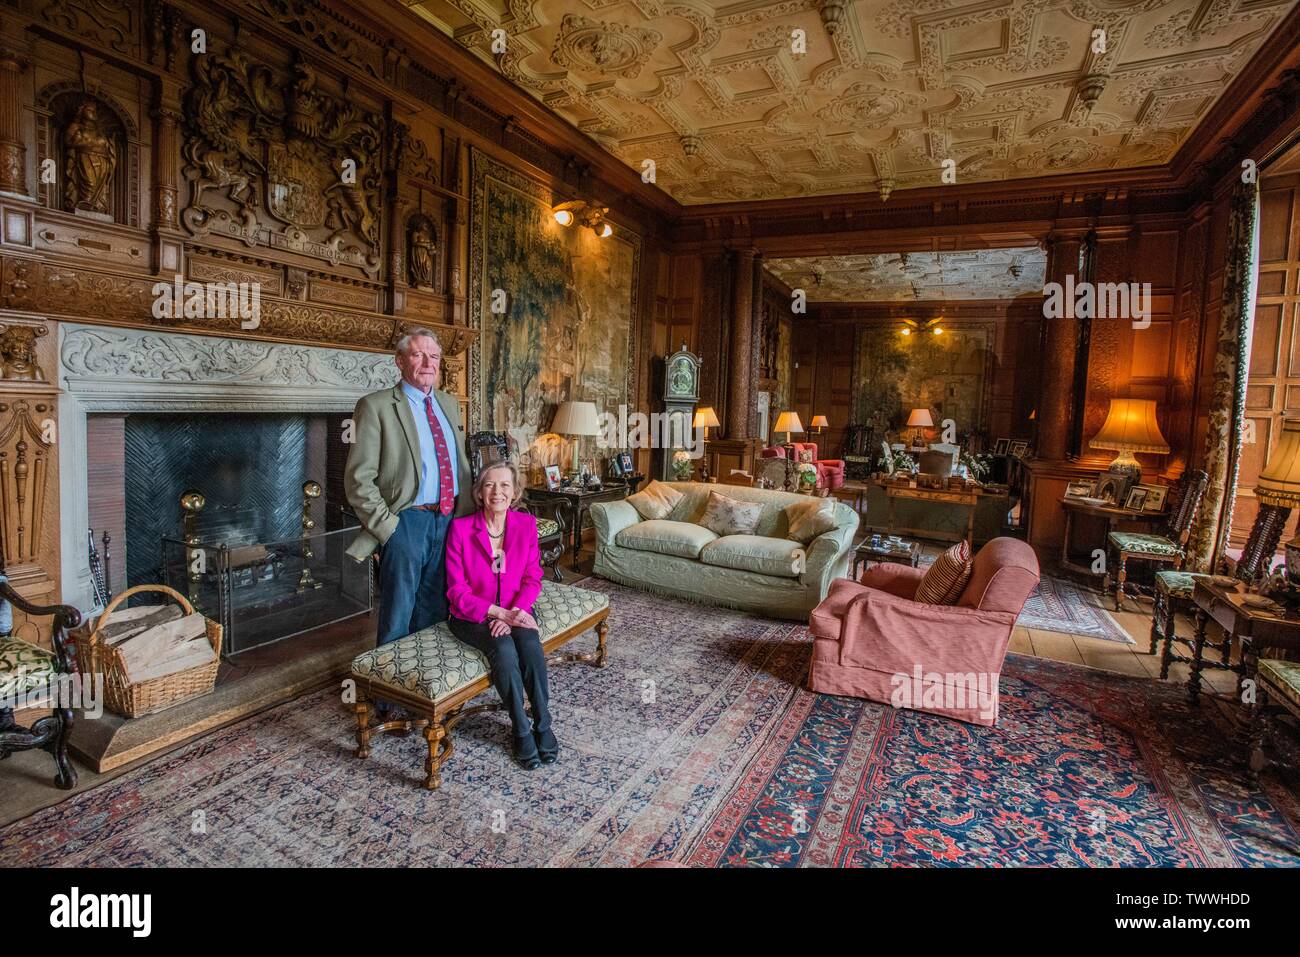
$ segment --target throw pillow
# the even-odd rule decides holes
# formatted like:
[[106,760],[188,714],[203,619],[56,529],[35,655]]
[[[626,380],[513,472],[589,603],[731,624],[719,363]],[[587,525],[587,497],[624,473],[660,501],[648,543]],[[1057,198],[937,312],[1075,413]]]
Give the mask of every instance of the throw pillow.
[[740,501],[711,490],[706,509],[698,524],[720,536],[737,535],[751,535],[755,533],[763,507],[761,503],[752,503]]
[[814,453],[809,449],[802,449],[798,451],[798,463],[809,464],[814,463]]
[[914,597],[916,602],[944,605],[952,605],[959,599],[972,575],[973,567],[968,544],[964,539],[945,551],[927,570],[918,587]]
[[828,499],[814,499],[790,504],[784,508],[787,519],[789,537],[806,545],[819,536],[835,528],[837,524],[834,515],[834,502]]
[[643,519],[650,520],[664,519],[683,497],[683,493],[659,481],[653,481],[645,489],[624,499],[640,514]]

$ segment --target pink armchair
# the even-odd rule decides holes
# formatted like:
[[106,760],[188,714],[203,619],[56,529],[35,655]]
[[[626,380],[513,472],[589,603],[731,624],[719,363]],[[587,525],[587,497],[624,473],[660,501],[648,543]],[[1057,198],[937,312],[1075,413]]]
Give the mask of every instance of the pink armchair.
[[989,727],[997,722],[999,676],[1014,622],[1039,581],[1039,566],[1032,548],[1021,540],[1003,537],[990,541],[976,554],[971,580],[954,606],[921,603],[911,600],[925,571],[897,564],[879,564],[863,573],[860,584],[843,578],[833,583],[827,596],[810,614],[810,630],[815,642],[807,687],[815,692],[858,697],[942,715]]
[[[832,490],[842,487],[844,483],[845,464],[843,460],[835,459],[818,459],[818,447],[816,443],[792,443],[797,460],[799,453],[804,450],[811,450],[813,462],[817,467],[818,485]],[[785,447],[779,445],[761,449],[760,458],[785,458]]]

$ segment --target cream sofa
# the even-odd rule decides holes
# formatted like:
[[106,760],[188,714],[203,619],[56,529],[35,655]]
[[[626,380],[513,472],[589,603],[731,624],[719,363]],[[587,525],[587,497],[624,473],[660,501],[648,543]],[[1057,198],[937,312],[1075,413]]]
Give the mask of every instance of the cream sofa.
[[[831,500],[836,526],[805,545],[787,538],[788,528],[785,505],[809,501],[805,495],[747,487],[683,482],[664,482],[684,495],[665,519],[646,520],[626,501],[593,504],[590,510],[597,534],[594,573],[623,584],[690,601],[748,610],[774,617],[806,621],[811,610],[824,599],[833,580],[847,573],[858,515],[845,504]],[[719,536],[699,524],[712,491],[740,500],[764,504],[754,535]]]

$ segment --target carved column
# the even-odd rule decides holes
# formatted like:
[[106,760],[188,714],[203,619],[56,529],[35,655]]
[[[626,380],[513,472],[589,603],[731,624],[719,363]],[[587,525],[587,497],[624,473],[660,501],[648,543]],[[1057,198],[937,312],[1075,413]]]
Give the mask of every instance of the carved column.
[[754,302],[754,274],[756,255],[754,249],[742,249],[733,251],[733,301],[731,339],[731,366],[728,370],[728,439],[747,440],[752,434],[753,379],[755,371],[752,361],[754,342],[753,308]]
[[154,152],[154,218],[156,228],[163,230],[177,230],[179,186],[178,180],[180,111],[174,107],[160,104],[154,110],[152,115],[156,122]]
[[22,139],[21,123],[22,111],[22,78],[27,66],[27,59],[10,49],[1,49],[0,54],[0,192],[18,194],[28,196],[26,176],[26,149]]
[[[1078,318],[1044,318],[1044,348],[1038,416],[1037,457],[1049,460],[1064,460],[1067,456],[1073,411],[1072,399],[1079,327]],[[1082,278],[1079,274],[1079,258],[1085,235],[1083,229],[1053,234],[1048,240],[1047,281],[1065,284],[1067,275],[1073,275],[1076,283]],[[1073,316],[1072,302],[1066,312]]]

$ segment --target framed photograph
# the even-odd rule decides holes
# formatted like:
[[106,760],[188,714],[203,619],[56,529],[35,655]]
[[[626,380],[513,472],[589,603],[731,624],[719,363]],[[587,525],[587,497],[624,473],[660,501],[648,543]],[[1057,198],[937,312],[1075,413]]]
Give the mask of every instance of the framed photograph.
[[1022,456],[1027,452],[1028,444],[1026,441],[1018,441],[1011,443],[1009,449],[1009,454],[1018,457]]
[[1133,483],[1131,475],[1106,472],[1099,477],[1095,497],[1102,499],[1108,504],[1121,508],[1127,500],[1128,491]]
[[1160,512],[1164,510],[1168,490],[1168,486],[1138,486],[1145,489],[1147,493],[1143,510],[1153,512]]
[[634,468],[632,456],[630,452],[621,452],[616,457],[621,477],[627,477],[634,474]]
[[1092,497],[1095,487],[1095,483],[1086,481],[1077,481],[1068,483],[1065,494],[1065,498],[1083,498]]
[[993,451],[995,455],[1005,455],[1008,453],[1010,445],[1010,440],[1007,438],[997,438]]
[[545,468],[546,481],[548,490],[555,490],[559,488],[561,484],[562,477],[561,468],[557,465],[547,465]]
[[1142,486],[1136,486],[1129,490],[1125,506],[1127,509],[1139,511],[1143,510],[1148,494],[1148,490]]

